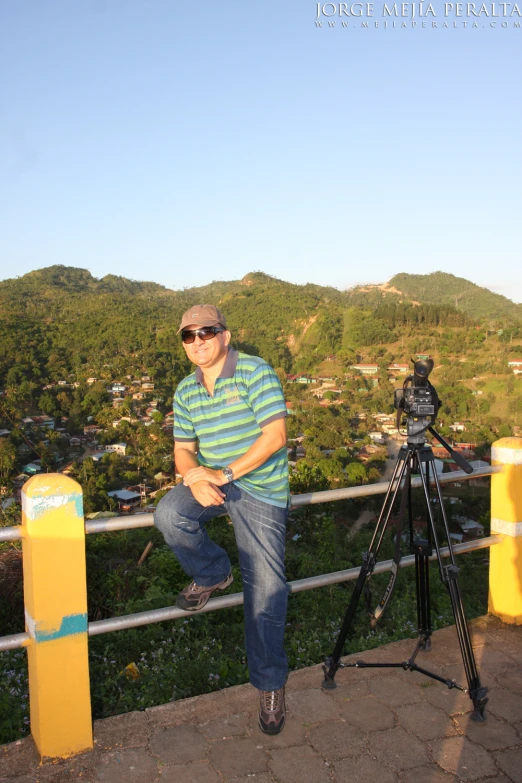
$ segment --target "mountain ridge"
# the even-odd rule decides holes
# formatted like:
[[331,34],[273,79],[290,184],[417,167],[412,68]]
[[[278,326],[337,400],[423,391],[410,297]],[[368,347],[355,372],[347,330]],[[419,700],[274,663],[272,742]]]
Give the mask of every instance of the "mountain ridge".
[[67,293],[72,296],[88,293],[105,294],[158,295],[179,303],[192,301],[196,298],[211,299],[216,297],[223,303],[236,296],[250,297],[255,292],[274,293],[284,287],[295,293],[300,292],[319,299],[329,300],[343,307],[375,307],[384,302],[404,303],[419,307],[427,305],[450,305],[474,317],[496,321],[499,317],[522,322],[522,306],[506,297],[453,274],[439,271],[423,275],[406,273],[398,273],[387,282],[355,286],[344,290],[312,283],[298,284],[283,280],[259,271],[250,272],[239,280],[223,281],[213,281],[204,285],[176,290],[150,281],[138,281],[110,274],[98,279],[86,269],[61,265],[52,266],[32,271],[25,275],[0,281],[0,300],[7,293],[24,295],[31,294],[51,300],[58,293]]

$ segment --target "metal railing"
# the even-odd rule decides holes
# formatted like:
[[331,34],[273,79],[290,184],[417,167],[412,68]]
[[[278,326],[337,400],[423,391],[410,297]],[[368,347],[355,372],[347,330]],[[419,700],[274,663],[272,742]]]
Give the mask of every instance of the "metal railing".
[[[379,482],[373,484],[369,484],[346,488],[301,494],[291,497],[291,507],[298,507],[309,505],[370,496],[387,493],[389,482]],[[85,522],[85,533],[87,534],[134,529],[153,526],[153,513],[124,516],[112,518],[102,518]],[[492,475],[501,471],[502,465],[481,468],[473,471],[473,474],[468,474],[463,471],[458,471],[438,476],[440,483],[451,483],[471,480]],[[22,529],[18,526],[0,529],[0,543],[5,542],[23,539]],[[420,477],[411,479],[411,487],[421,487],[422,483]]]
[[[173,606],[96,621],[88,623],[88,635],[93,636],[154,623],[174,620],[187,615],[185,611]],[[291,497],[291,506],[296,507],[370,496],[387,493],[389,482],[379,482],[374,484],[303,494]],[[140,514],[133,517],[128,516],[85,521],[85,534],[119,531],[153,526],[153,514]],[[357,578],[360,568],[352,568],[345,570],[307,578],[288,583],[291,594],[302,591],[353,580]],[[438,476],[439,483],[451,483],[471,480],[499,473],[502,469],[501,465],[481,468],[468,475],[462,470]],[[492,546],[502,541],[502,536],[494,535],[488,537],[453,545],[453,550],[456,554],[465,553]],[[241,605],[243,601],[243,592],[211,599],[200,612],[210,612]],[[30,634],[26,632],[0,637],[0,651],[23,648],[30,642]],[[11,541],[23,539],[22,530],[18,527],[0,529],[0,541]],[[374,569],[375,574],[381,573],[391,570],[392,560],[379,562]],[[413,565],[416,559],[412,555],[402,558],[400,568]],[[412,487],[422,487],[421,477],[411,479]],[[445,547],[440,549],[443,557],[449,556],[449,549]]]

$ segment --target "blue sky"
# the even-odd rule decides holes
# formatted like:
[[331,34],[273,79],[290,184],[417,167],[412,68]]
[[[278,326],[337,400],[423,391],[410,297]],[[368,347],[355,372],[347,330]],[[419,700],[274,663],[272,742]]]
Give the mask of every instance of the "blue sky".
[[236,278],[256,269],[296,283],[312,282],[344,288],[362,282],[384,282],[399,272],[449,271],[522,302],[521,246],[520,235],[522,106],[519,87],[522,61],[522,15],[494,16],[444,13],[444,2],[433,2],[434,16],[409,18],[389,17],[385,30],[382,1],[362,17],[333,17],[336,27],[316,26],[317,3],[306,0],[265,0],[261,3],[167,0],[0,0],[0,279],[56,263],[87,268],[97,277],[110,273],[180,288]]

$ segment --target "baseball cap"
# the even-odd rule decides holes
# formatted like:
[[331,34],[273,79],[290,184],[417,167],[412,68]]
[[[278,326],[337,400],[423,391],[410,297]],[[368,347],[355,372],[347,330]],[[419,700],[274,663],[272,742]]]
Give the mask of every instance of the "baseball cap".
[[226,319],[216,306],[208,304],[202,304],[193,306],[183,314],[178,333],[183,329],[190,325],[212,326],[218,323],[226,328]]

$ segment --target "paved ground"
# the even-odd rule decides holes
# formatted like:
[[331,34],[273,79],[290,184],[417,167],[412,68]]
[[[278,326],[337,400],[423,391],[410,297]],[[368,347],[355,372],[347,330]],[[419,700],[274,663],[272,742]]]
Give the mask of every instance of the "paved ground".
[[[292,673],[287,686],[288,723],[281,735],[269,739],[257,728],[257,693],[248,685],[95,722],[95,750],[65,761],[40,763],[31,738],[0,748],[0,783],[63,783],[74,780],[109,783],[330,783],[374,783],[450,783],[454,781],[522,781],[522,627],[504,626],[492,618],[482,618],[472,624],[476,656],[484,683],[490,688],[487,723],[477,725],[469,720],[470,698],[418,674],[388,669],[344,669],[337,674],[338,689],[326,693],[320,688],[321,674],[319,666]],[[464,683],[454,627],[434,633],[432,652],[421,655],[426,666]],[[399,642],[364,655],[367,661],[401,661],[412,652],[412,643]]]

